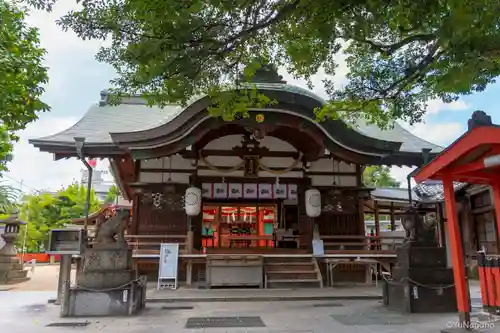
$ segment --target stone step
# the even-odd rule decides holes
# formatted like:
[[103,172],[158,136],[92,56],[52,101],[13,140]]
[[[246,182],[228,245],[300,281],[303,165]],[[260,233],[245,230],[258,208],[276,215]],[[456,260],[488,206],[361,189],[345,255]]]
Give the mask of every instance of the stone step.
[[27,276],[27,271],[25,270],[10,270],[12,271],[7,271],[7,279],[18,278],[22,278]]
[[267,272],[267,276],[268,280],[282,279],[299,280],[305,279],[306,280],[313,279],[317,279],[317,272],[313,270],[306,271],[302,270],[297,270],[295,271],[279,271]]
[[30,280],[30,278],[28,277],[20,277],[18,278],[11,278],[7,279],[7,284],[9,285],[21,283]]

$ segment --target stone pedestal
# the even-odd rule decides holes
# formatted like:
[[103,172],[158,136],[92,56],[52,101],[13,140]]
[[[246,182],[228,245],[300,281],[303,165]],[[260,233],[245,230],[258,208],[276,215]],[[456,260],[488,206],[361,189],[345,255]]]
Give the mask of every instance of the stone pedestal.
[[125,246],[112,243],[86,249],[83,258],[82,269],[77,272],[77,286],[73,288],[65,287],[61,316],[65,317],[88,316],[106,316],[129,315],[134,314],[143,308],[145,303],[146,281],[137,279],[136,272],[132,268],[132,252]]
[[392,273],[392,279],[389,279],[384,291],[384,304],[394,310],[409,313],[437,313],[456,312],[457,308],[456,301],[453,274],[452,269],[447,268],[446,261],[446,253],[445,248],[430,246],[421,246],[408,244],[397,249],[397,253],[398,261]]
[[29,277],[27,277],[27,271],[23,269],[21,261],[16,255],[6,254],[0,254],[0,284],[14,284],[22,282],[29,280]]

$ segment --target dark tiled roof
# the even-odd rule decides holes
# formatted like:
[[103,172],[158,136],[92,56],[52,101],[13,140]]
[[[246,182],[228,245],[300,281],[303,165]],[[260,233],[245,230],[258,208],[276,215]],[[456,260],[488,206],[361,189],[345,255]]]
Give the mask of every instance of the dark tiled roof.
[[[414,192],[418,195],[419,198],[425,199],[431,201],[444,201],[444,192],[443,183],[440,181],[429,180],[421,183],[417,185],[413,188]],[[468,185],[467,183],[453,182],[455,192],[463,188]]]
[[[444,201],[444,191],[442,182],[430,180],[421,183],[412,188],[412,202],[429,203]],[[407,188],[376,188],[371,193],[371,197],[376,200],[397,201],[401,201],[408,202],[409,200]],[[460,190],[467,186],[467,183],[463,183],[455,182],[454,185],[455,192]]]
[[[151,107],[147,106],[144,100],[138,97],[134,97],[123,100],[119,106],[111,106],[106,104],[106,94],[103,92],[101,103],[92,106],[82,119],[71,127],[59,133],[38,139],[29,140],[33,143],[65,144],[74,144],[74,137],[85,137],[88,144],[112,144],[110,133],[123,133],[147,130],[167,123],[181,113],[185,108],[178,105],[169,105],[165,108]],[[376,126],[360,122],[353,129],[366,136],[376,139],[402,143],[400,152],[421,153],[423,149],[430,149],[432,153],[438,153],[444,149],[439,146],[428,142],[410,133],[396,123],[392,129],[383,131]],[[321,103],[326,103],[322,98],[310,91],[296,86],[279,83],[258,83],[257,87],[261,89],[291,92],[295,94],[302,95],[315,99]],[[192,104],[204,96],[196,96],[188,104]]]

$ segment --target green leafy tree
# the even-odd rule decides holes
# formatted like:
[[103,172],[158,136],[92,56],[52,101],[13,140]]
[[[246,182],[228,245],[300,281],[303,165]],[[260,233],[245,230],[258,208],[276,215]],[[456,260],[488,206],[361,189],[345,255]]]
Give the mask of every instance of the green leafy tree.
[[38,30],[27,25],[25,21],[25,9],[18,6],[16,1],[0,0],[0,171],[6,169],[6,162],[10,160],[10,155],[12,151],[12,142],[19,139],[14,132],[24,129],[27,124],[37,119],[37,113],[50,110],[48,106],[39,99],[44,91],[43,85],[48,82],[47,70],[42,64],[45,53],[44,49],[40,47],[39,42]]
[[112,185],[109,190],[104,200],[105,205],[106,204],[110,204],[115,203],[117,199],[120,194],[119,188],[115,185]]
[[0,215],[8,214],[17,208],[17,201],[19,197],[20,191],[16,189],[9,185],[0,184]]
[[[428,99],[437,98],[449,103],[462,95],[481,91],[500,74],[500,14],[500,2],[488,0],[340,0],[203,0],[181,1],[132,0],[112,1],[89,0],[81,2],[82,7],[66,14],[58,22],[64,30],[72,30],[83,39],[105,39],[109,41],[97,54],[97,59],[113,65],[119,75],[114,82],[116,93],[141,94],[149,99],[151,103],[162,105],[179,101],[186,102],[191,97],[202,93],[217,97],[218,106],[212,110],[229,118],[253,104],[270,102],[252,90],[230,97],[220,94],[221,89],[241,88],[240,72],[245,68],[245,78],[252,77],[262,60],[284,68],[294,76],[308,80],[322,67],[327,74],[334,74],[338,65],[336,54],[345,53],[348,69],[348,85],[337,86],[328,78],[323,82],[330,99],[325,107],[316,110],[319,119],[342,117],[351,121],[360,117],[384,127],[397,118],[413,123],[420,121],[425,113]],[[29,0],[40,8],[50,7],[56,0]]]
[[[20,210],[22,219],[28,221],[26,242],[28,252],[34,252],[39,251],[44,246],[48,239],[49,231],[55,228],[62,228],[66,224],[70,223],[72,219],[84,216],[86,199],[86,189],[83,185],[73,184],[61,190],[54,194],[50,193],[42,193],[25,196]],[[98,210],[101,205],[92,189],[90,204],[90,212]],[[23,227],[20,233],[20,238],[17,244],[23,244],[25,231]]]
[[363,181],[364,185],[368,187],[391,188],[395,188],[400,187],[400,182],[397,181],[391,176],[389,167],[376,165],[377,166],[367,166],[364,171],[363,176]]

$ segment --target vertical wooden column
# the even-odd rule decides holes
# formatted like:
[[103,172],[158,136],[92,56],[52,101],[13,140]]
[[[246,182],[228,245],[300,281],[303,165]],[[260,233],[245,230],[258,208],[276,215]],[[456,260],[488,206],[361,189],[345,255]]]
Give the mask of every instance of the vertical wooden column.
[[396,227],[395,226],[395,213],[394,202],[391,202],[390,209],[390,216],[391,222],[390,220],[391,231],[395,231]]
[[445,224],[445,220],[443,212],[443,208],[442,204],[438,203],[437,205],[438,227],[439,241],[439,245],[442,247],[446,247],[446,243]]
[[[365,228],[364,211],[365,199],[359,196],[358,200],[358,204],[359,224],[359,235],[364,236],[365,236]],[[364,187],[364,185],[362,179],[362,166],[360,165],[356,165],[356,178],[357,185],[359,188]]]
[[378,237],[380,237],[380,221],[379,206],[377,201],[374,201],[374,210],[375,230],[375,236],[377,237],[374,242],[373,243],[375,244],[375,248],[377,251],[380,247],[380,240]]
[[137,194],[133,196],[132,201],[132,221],[129,230],[130,234],[138,234],[139,232],[139,210],[140,198],[141,198],[139,194]]
[[450,244],[450,249],[453,266],[454,279],[457,302],[457,306],[459,314],[459,318],[462,323],[470,324],[470,315],[469,298],[468,285],[466,279],[462,245],[461,236],[456,208],[455,193],[452,179],[449,177],[445,177],[443,181],[446,212]]

